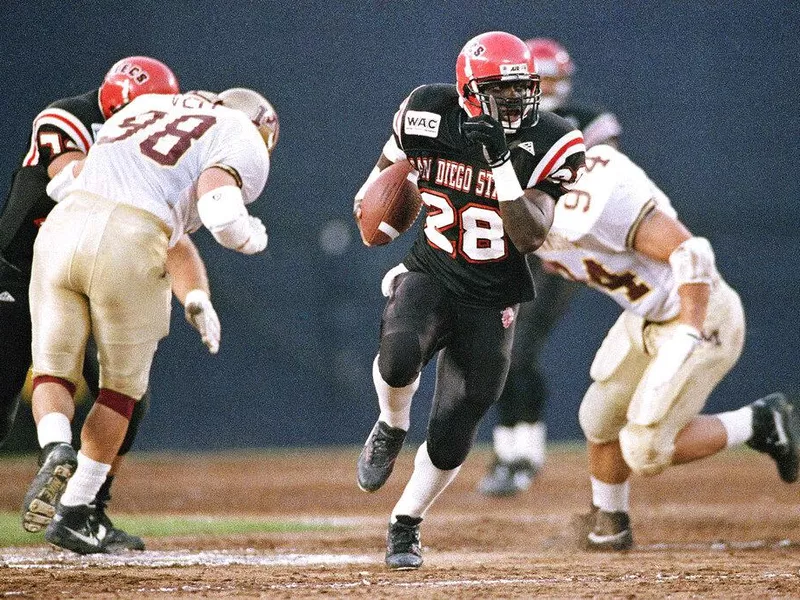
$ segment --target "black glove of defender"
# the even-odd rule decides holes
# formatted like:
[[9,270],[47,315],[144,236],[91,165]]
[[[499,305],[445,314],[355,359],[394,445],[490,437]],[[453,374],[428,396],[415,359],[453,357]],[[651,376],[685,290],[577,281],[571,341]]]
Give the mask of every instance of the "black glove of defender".
[[494,118],[486,114],[482,114],[476,117],[469,118],[462,123],[462,132],[466,140],[471,143],[482,144],[484,157],[491,168],[498,167],[507,161],[510,157],[503,126]]

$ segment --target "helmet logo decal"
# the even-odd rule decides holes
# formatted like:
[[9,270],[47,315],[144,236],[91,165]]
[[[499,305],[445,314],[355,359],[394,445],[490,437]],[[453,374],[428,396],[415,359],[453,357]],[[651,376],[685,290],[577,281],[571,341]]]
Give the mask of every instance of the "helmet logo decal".
[[129,63],[123,63],[114,69],[113,73],[123,74],[127,76],[138,84],[142,84],[148,81],[150,77],[148,73],[138,65]]
[[466,54],[471,54],[473,57],[478,58],[486,52],[486,49],[484,45],[477,41],[465,50]]

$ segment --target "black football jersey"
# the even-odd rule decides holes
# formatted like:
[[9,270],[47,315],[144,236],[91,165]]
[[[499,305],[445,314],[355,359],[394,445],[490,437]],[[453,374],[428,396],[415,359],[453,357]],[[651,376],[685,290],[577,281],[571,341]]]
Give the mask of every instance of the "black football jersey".
[[605,143],[610,139],[619,137],[622,131],[621,125],[614,114],[602,108],[569,102],[553,111],[553,112],[564,118],[574,126],[582,131],[586,148]]
[[[533,283],[523,255],[519,253],[505,233],[494,186],[492,171],[484,159],[482,145],[467,143],[461,132],[461,125],[468,116],[459,103],[459,97],[455,85],[435,84],[416,88],[403,103],[393,119],[394,141],[399,149],[396,156],[386,156],[395,161],[407,157],[419,173],[418,185],[426,209],[425,218],[416,240],[403,262],[409,270],[435,275],[459,302],[472,306],[503,307],[534,298]],[[577,181],[585,165],[584,146],[580,132],[559,116],[543,112],[537,126],[506,135],[513,165],[522,188],[536,187],[557,199]]]
[[33,123],[29,149],[23,159],[22,166],[15,172],[10,192],[0,214],[0,253],[10,263],[26,274],[30,272],[33,253],[33,245],[39,226],[55,204],[45,193],[48,181],[47,168],[53,159],[64,152],[76,150],[86,153],[94,141],[96,132],[105,120],[98,103],[98,89],[78,96],[57,100],[36,116]]

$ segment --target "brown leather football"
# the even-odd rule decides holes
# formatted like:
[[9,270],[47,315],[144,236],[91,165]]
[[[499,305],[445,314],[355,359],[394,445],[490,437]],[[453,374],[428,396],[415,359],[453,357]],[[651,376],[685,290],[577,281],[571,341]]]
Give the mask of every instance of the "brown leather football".
[[363,239],[370,246],[387,244],[409,229],[415,220],[421,208],[422,200],[417,185],[407,178],[413,167],[406,159],[384,169],[368,187],[361,203],[361,212],[360,227]]

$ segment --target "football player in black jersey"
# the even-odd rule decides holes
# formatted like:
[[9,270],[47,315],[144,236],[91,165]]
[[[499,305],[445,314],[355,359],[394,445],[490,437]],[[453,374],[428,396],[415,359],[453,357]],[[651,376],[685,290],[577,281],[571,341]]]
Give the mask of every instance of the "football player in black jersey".
[[[544,418],[544,408],[548,392],[544,376],[539,365],[539,355],[549,334],[566,309],[578,285],[544,269],[540,260],[533,253],[526,256],[533,275],[537,292],[535,300],[521,305],[517,321],[509,371],[505,386],[497,404],[498,423],[493,430],[494,458],[486,475],[478,485],[478,491],[487,496],[510,496],[527,489],[545,462],[546,428]],[[602,143],[617,147],[621,128],[615,115],[601,108],[576,103],[570,99],[574,64],[567,50],[556,41],[548,38],[534,38],[526,42],[533,56],[541,82],[542,95],[539,110],[554,112],[582,131],[586,148]]]
[[422,564],[418,530],[425,513],[458,472],[473,443],[479,421],[500,393],[508,370],[514,325],[520,303],[533,299],[534,288],[524,255],[539,247],[551,225],[555,203],[580,178],[585,162],[582,134],[559,116],[539,111],[540,83],[528,46],[514,35],[493,31],[475,37],[462,48],[456,63],[457,85],[422,85],[411,92],[394,116],[393,131],[372,174],[357,195],[353,210],[358,221],[360,214],[359,200],[378,173],[392,163],[409,159],[418,175],[418,185],[426,210],[425,221],[414,244],[402,263],[388,272],[381,287],[388,299],[381,319],[379,351],[372,367],[381,412],[358,460],[357,484],[365,491],[377,491],[388,479],[409,427],[411,401],[424,366],[438,353],[436,383],[426,438],[416,455],[414,472],[390,517],[385,564],[392,569],[416,569]]
[[[73,161],[85,156],[93,142],[96,131],[109,116],[137,96],[146,93],[177,93],[179,89],[175,76],[165,64],[148,57],[129,57],[116,63],[107,74],[101,87],[78,96],[57,100],[37,115],[33,123],[30,146],[21,166],[14,174],[10,191],[0,214],[0,329],[5,332],[3,366],[0,372],[0,446],[8,436],[19,404],[19,399],[31,362],[31,320],[28,297],[34,242],[40,225],[55,204],[45,192],[49,182]],[[39,460],[40,470],[26,496],[23,509],[23,527],[30,532],[40,531],[49,523],[60,495],[75,467],[75,454],[71,444],[70,415],[56,422],[52,419],[36,429],[42,449]],[[125,549],[144,550],[144,541],[113,526],[105,511],[114,477],[122,456],[129,450],[149,403],[149,392],[136,406],[119,457],[96,498],[96,515],[107,531],[103,549],[109,553]],[[176,268],[171,270],[175,292],[182,300],[190,289],[207,287],[205,268],[193,243],[188,237],[179,241],[171,257]],[[96,350],[91,346],[87,351],[84,367],[84,376],[90,392],[96,398],[99,374]]]

